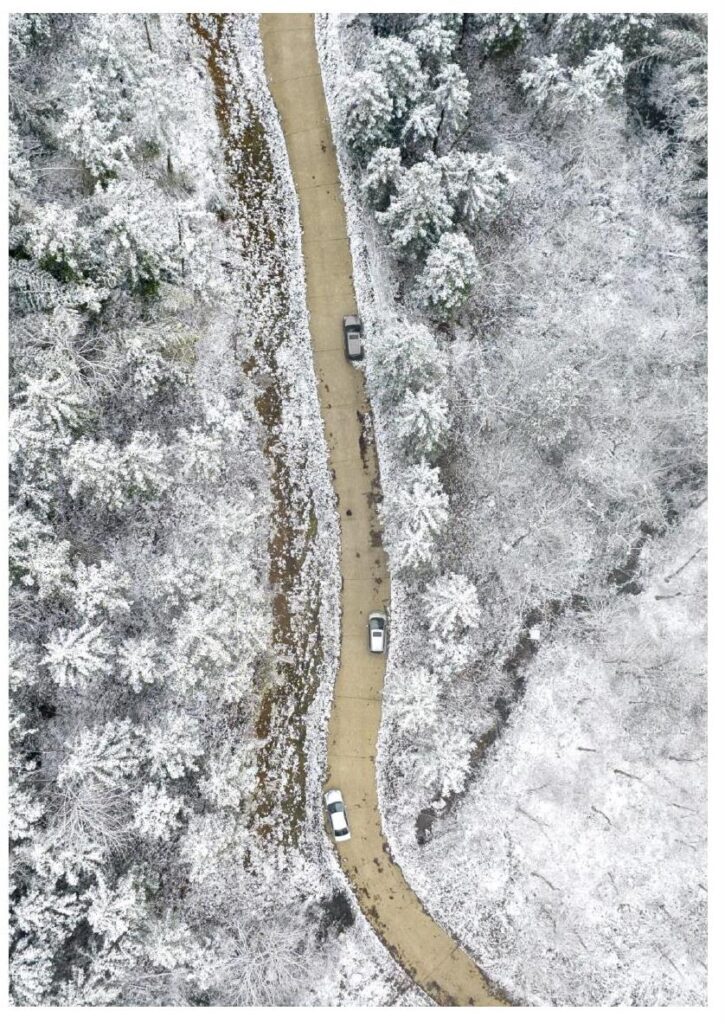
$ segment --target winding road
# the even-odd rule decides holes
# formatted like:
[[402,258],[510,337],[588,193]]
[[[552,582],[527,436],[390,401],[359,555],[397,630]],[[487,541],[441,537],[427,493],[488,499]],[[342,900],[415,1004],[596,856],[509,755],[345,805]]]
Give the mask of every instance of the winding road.
[[328,734],[328,785],[342,789],[349,815],[353,840],[338,847],[341,862],[368,920],[410,977],[440,1005],[505,1005],[467,953],[426,912],[388,852],[378,808],[375,758],[380,718],[385,659],[367,651],[367,614],[389,603],[390,581],[376,510],[379,495],[377,462],[369,425],[371,420],[362,374],[344,359],[341,329],[342,315],[357,312],[352,263],[338,170],[315,43],[314,16],[310,14],[262,14],[260,24],[267,80],[281,120],[299,203],[308,308],[319,397],[340,517],[342,590],[341,653]]

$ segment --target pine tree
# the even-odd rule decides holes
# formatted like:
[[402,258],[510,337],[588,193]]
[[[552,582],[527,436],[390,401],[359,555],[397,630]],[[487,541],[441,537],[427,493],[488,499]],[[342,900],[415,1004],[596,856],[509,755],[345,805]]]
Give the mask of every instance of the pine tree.
[[368,357],[368,371],[386,406],[397,408],[407,392],[417,392],[424,389],[433,390],[442,385],[446,375],[446,353],[426,323],[403,320],[391,320],[386,325],[377,344],[371,347]]
[[434,144],[434,151],[438,151],[441,144],[447,145],[456,133],[460,132],[466,123],[470,102],[470,91],[466,75],[456,63],[443,65],[437,77],[434,95],[434,102],[439,112],[439,121]]
[[383,78],[380,74],[372,70],[365,70],[351,75],[342,91],[340,101],[342,110],[345,135],[348,146],[363,160],[388,141],[394,105]]
[[447,524],[449,500],[442,487],[438,469],[421,462],[403,473],[397,489],[386,499],[383,511],[394,571],[417,570],[432,564],[436,556],[436,540]]
[[447,401],[438,390],[423,388],[416,392],[407,390],[399,407],[395,424],[396,433],[404,448],[416,458],[424,457],[430,460],[437,458],[445,444],[450,425],[450,413]]
[[457,151],[442,158],[439,162],[443,172],[444,186],[455,208],[457,219],[468,227],[475,228],[485,227],[500,214],[502,206],[511,185],[515,179],[502,159],[491,155]]
[[415,47],[399,37],[391,36],[377,39],[369,52],[367,59],[368,66],[381,77],[392,101],[392,117],[399,121],[404,119],[409,109],[417,103],[422,94],[425,81]]
[[60,628],[54,632],[45,646],[47,653],[42,663],[47,666],[55,684],[61,688],[68,687],[73,689],[84,690],[97,683],[101,682],[110,671],[111,646],[105,635],[101,625],[95,626],[85,623],[79,627],[71,629]]
[[424,255],[452,225],[454,210],[444,188],[442,170],[438,164],[433,162],[419,162],[402,174],[396,194],[392,198],[388,209],[375,215],[383,226],[394,249],[401,254],[414,257]]
[[475,585],[463,574],[449,573],[428,583],[423,598],[423,605],[430,633],[440,633],[446,638],[456,637],[479,624],[481,617],[481,609]]
[[396,147],[381,147],[375,151],[367,166],[365,175],[362,181],[362,186],[373,208],[380,211],[388,207],[391,195],[398,187],[403,171],[402,167],[400,149]]
[[429,254],[417,286],[417,296],[422,305],[430,309],[442,317],[448,317],[458,309],[467,299],[480,277],[478,262],[472,246],[464,234],[456,232],[448,232],[441,237],[437,245]]

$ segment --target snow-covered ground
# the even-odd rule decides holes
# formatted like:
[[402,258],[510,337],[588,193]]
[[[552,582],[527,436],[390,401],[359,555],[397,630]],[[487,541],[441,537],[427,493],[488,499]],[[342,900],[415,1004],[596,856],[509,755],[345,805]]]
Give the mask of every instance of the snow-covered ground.
[[[589,131],[570,118],[541,141],[515,77],[534,66],[549,28],[534,27],[527,56],[478,64],[471,39],[500,29],[521,45],[513,18],[469,29],[469,41],[455,58],[468,72],[471,108],[463,147],[492,152],[512,170],[505,229],[471,232],[485,280],[457,317],[428,317],[415,294],[416,262],[398,263],[361,189],[364,162],[350,152],[350,110],[384,146],[400,144],[377,125],[389,114],[380,72],[368,18],[320,15],[317,20],[318,44],[341,168],[358,299],[367,337],[367,383],[374,414],[387,525],[385,539],[393,566],[391,639],[378,758],[381,810],[392,851],[424,904],[474,953],[482,967],[518,1001],[547,1004],[700,1004],[706,996],[704,518],[701,502],[702,314],[698,238],[678,207],[683,163],[666,167],[657,132],[623,135],[620,107],[602,108]],[[404,406],[390,398],[390,378],[413,365],[433,382],[453,423],[448,448],[429,462],[446,487],[442,498],[428,470],[415,472],[429,511],[441,524],[426,568],[410,571],[402,545],[406,474],[413,472],[400,427]],[[397,75],[424,104],[428,98],[413,69],[451,28],[436,16],[411,32],[410,17],[380,15],[376,23],[389,48],[396,31],[414,44],[398,47]],[[571,53],[589,33],[619,31],[624,45],[645,46],[655,23],[588,25],[574,17],[554,26],[562,52]],[[452,646],[429,631],[430,607],[458,622]],[[365,89],[380,110],[366,122]],[[395,181],[397,158],[386,156]]]

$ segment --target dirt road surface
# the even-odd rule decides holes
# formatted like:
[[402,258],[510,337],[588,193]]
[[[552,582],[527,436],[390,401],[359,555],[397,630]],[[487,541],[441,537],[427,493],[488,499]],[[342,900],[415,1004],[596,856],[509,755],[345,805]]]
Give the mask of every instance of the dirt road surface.
[[280,116],[299,201],[308,305],[319,396],[341,524],[342,598],[341,655],[328,736],[328,784],[342,790],[349,813],[352,840],[338,847],[341,860],[363,910],[375,930],[412,979],[442,1005],[504,1005],[467,953],[428,915],[388,852],[378,809],[375,761],[385,663],[385,657],[368,653],[366,631],[368,613],[384,608],[390,597],[390,581],[376,514],[378,472],[374,446],[364,427],[370,416],[362,372],[349,364],[343,354],[341,318],[357,311],[345,214],[315,42],[313,15],[299,14],[262,15],[260,24],[267,79]]

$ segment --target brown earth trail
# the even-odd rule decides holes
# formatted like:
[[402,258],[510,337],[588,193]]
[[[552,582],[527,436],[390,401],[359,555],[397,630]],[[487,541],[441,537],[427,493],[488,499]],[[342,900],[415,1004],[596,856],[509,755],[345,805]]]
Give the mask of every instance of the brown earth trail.
[[343,358],[341,323],[343,315],[356,312],[352,264],[337,165],[316,49],[313,15],[305,14],[262,15],[260,25],[267,79],[281,120],[299,203],[308,310],[319,396],[341,524],[341,572],[343,581],[340,660],[329,727],[328,784],[342,790],[348,809],[353,839],[339,847],[340,858],[367,919],[412,979],[441,1005],[506,1005],[466,952],[427,913],[388,853],[378,809],[375,761],[385,663],[385,658],[368,653],[366,639],[367,614],[389,603],[390,581],[376,514],[378,473],[374,445],[364,427],[371,421],[362,374]]

